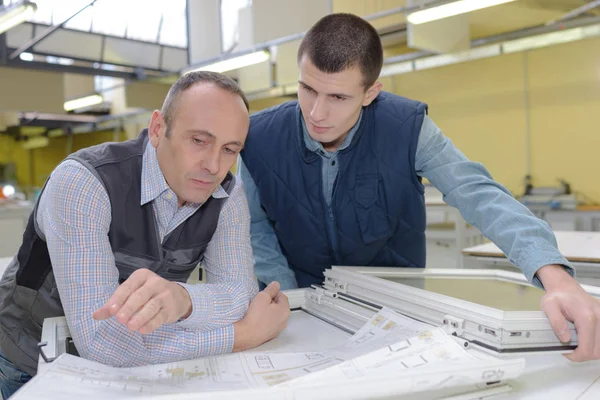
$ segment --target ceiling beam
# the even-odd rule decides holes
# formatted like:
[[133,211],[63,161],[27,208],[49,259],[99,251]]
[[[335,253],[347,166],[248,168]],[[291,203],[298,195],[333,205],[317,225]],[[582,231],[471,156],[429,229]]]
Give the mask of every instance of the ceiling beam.
[[61,22],[60,24],[49,27],[40,34],[35,37],[26,43],[10,54],[9,59],[12,60],[16,59],[21,53],[27,51],[44,39],[65,25],[69,21],[89,7],[93,5],[97,0],[91,0],[90,2],[73,14]]
[[586,4],[576,8],[569,12],[554,20],[548,21],[545,25],[551,25],[557,23],[577,17],[594,9],[600,6],[600,0],[593,0]]

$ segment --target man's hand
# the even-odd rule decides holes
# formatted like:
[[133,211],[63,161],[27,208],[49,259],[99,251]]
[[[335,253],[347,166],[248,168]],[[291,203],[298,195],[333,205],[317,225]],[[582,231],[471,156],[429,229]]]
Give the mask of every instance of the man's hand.
[[573,322],[577,332],[578,344],[577,349],[566,357],[573,361],[585,361],[595,359],[600,359],[600,301],[589,294],[559,265],[547,265],[539,270],[537,274],[544,286],[546,293],[541,302],[541,307],[547,316],[559,340],[566,343],[572,340],[567,320]]
[[189,316],[192,310],[192,304],[188,292],[179,284],[169,281],[146,269],[138,269],[124,282],[120,286],[109,300],[100,308],[93,313],[93,319],[102,320],[115,316],[118,322],[127,326],[129,330],[138,332],[142,334],[148,334],[165,324],[172,323]]
[[288,298],[280,290],[280,286],[278,282],[274,282],[269,285],[261,292],[259,292],[250,304],[247,312],[244,318],[234,324],[234,352],[246,350],[257,346],[276,337],[282,330],[286,328],[288,319],[290,314]]

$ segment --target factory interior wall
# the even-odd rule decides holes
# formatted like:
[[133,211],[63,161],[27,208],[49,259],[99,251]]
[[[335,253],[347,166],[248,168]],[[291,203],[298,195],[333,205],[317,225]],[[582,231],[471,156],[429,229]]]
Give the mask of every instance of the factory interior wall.
[[[23,148],[21,143],[6,135],[0,135],[0,163],[14,162],[16,167],[17,177],[17,182],[20,187],[29,191],[33,187],[41,187],[46,179],[54,168],[67,156],[68,142],[66,137],[51,138],[48,146],[40,148],[29,150]],[[76,151],[83,148],[109,141],[113,141],[115,133],[111,130],[84,134],[73,135],[72,151]],[[119,140],[126,140],[125,133],[121,131]]]

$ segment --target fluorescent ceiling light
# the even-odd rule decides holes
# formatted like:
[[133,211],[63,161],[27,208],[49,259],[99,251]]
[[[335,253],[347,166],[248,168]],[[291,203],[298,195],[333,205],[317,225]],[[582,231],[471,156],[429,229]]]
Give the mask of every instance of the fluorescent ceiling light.
[[59,137],[64,135],[64,133],[63,129],[59,128],[58,128],[47,131],[47,135],[50,139],[51,138]]
[[19,130],[20,135],[23,136],[36,136],[41,135],[46,132],[46,128],[41,126],[21,126]]
[[66,111],[70,111],[102,103],[104,100],[102,96],[97,94],[92,95],[67,101],[64,104],[64,108]]
[[514,1],[516,0],[459,0],[451,3],[429,8],[412,13],[407,16],[408,21],[413,24],[421,24],[461,14]]
[[224,72],[237,69],[267,61],[270,56],[268,51],[263,50],[224,60],[208,65],[190,70],[190,71],[203,71]]
[[5,8],[0,16],[0,34],[3,33],[29,19],[36,12],[37,8],[36,4],[29,1],[25,1],[16,5],[12,5]]
[[398,63],[383,65],[380,75],[382,77],[397,75],[407,73],[414,71],[413,62],[411,61],[407,61]]
[[49,138],[45,136],[37,136],[33,137],[30,137],[22,143],[22,147],[25,149],[29,150],[44,147],[49,145]]
[[65,65],[73,65],[74,61],[73,59],[61,57],[50,56],[46,56],[46,61],[47,63]]
[[30,62],[34,60],[34,57],[32,53],[24,52],[23,52],[19,54],[20,59],[23,61],[25,61]]
[[580,40],[586,38],[584,31],[581,27],[567,30],[538,35],[531,37],[509,41],[503,44],[503,51],[506,53],[511,53],[524,51],[564,43]]

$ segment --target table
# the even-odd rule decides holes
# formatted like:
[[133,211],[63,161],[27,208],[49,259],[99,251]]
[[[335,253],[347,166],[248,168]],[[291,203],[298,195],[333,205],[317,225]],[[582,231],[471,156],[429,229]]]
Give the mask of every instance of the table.
[[[582,283],[599,286],[600,284],[600,232],[560,231],[555,231],[559,251],[572,263],[576,271],[577,279]],[[470,262],[465,262],[465,267],[488,268],[491,266],[495,266],[514,269],[503,253],[495,244],[490,242],[485,244],[464,248],[461,252],[467,257],[471,257]]]

